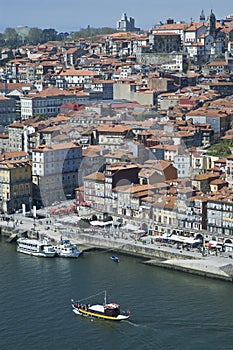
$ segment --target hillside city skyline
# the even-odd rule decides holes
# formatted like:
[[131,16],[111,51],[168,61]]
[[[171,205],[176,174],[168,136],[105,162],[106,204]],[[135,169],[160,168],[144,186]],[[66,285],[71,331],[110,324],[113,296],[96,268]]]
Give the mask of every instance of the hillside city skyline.
[[129,220],[147,221],[147,230],[150,220],[156,223],[233,235],[233,218],[229,211],[233,212],[233,157],[232,152],[233,118],[233,15],[222,20],[212,7],[209,12],[205,9],[200,10],[198,22],[190,18],[188,22],[178,23],[167,16],[166,24],[154,27],[143,33],[135,33],[140,25],[129,12],[119,16],[117,28],[119,32],[95,38],[95,42],[83,37],[79,40],[65,40],[58,36],[53,29],[29,31],[22,39],[11,30],[1,37],[0,130],[0,145],[2,155],[0,167],[0,195],[2,212],[11,213],[21,210],[24,203],[28,211],[33,206],[40,208],[68,199],[75,199],[76,211],[83,203],[98,212],[122,215]]
[[[191,18],[198,22],[200,14],[203,8],[206,18],[212,9],[218,19],[224,18],[232,13],[231,4],[229,0],[225,0],[221,2],[214,0],[205,2],[204,7],[202,1],[198,0],[186,6],[187,1],[181,0],[174,2],[169,0],[153,2],[148,0],[143,8],[139,2],[130,0],[126,4],[121,0],[116,3],[109,5],[106,1],[102,0],[99,3],[99,7],[92,11],[94,4],[92,0],[88,0],[79,7],[74,0],[70,0],[65,3],[59,0],[52,0],[48,3],[43,0],[32,5],[26,0],[20,2],[13,0],[10,9],[7,2],[1,5],[0,26],[0,32],[4,32],[5,29],[11,27],[15,28],[19,26],[23,26],[43,28],[53,28],[59,31],[77,31],[88,26],[95,28],[102,27],[107,27],[116,28],[116,23],[120,18],[123,12],[135,19],[135,25],[143,30],[150,29],[157,23],[161,21],[165,22],[167,18],[171,17],[177,22],[183,21],[188,22]],[[10,10],[14,7],[14,11]]]

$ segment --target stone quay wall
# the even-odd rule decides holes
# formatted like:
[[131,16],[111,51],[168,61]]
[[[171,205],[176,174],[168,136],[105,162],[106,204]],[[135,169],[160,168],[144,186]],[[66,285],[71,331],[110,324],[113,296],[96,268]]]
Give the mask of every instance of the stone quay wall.
[[115,240],[111,239],[111,240],[105,238],[93,236],[85,234],[79,234],[76,240],[78,245],[80,244],[86,246],[93,247],[106,250],[120,252],[118,253],[123,253],[129,255],[137,256],[142,258],[155,259],[173,259],[177,258],[188,259],[194,259],[187,254],[172,251],[171,253],[162,247],[158,248],[153,247],[153,248],[146,245],[141,242],[133,243],[135,242],[130,242]]

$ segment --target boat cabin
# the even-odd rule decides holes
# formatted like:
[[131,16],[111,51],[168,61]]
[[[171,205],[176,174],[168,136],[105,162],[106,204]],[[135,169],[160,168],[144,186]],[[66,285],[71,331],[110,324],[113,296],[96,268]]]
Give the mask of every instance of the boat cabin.
[[119,314],[120,316],[120,306],[118,304],[114,303],[109,303],[104,306],[104,313],[106,316],[117,317]]

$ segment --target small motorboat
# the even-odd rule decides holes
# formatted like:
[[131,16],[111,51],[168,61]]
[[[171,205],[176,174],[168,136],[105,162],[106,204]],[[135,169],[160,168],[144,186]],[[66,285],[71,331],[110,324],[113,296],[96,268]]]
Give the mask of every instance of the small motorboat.
[[110,259],[115,262],[118,263],[119,263],[119,258],[115,256],[111,256]]
[[105,320],[114,321],[120,321],[127,320],[131,315],[129,311],[127,312],[121,312],[120,309],[120,305],[114,302],[107,303],[106,298],[106,291],[105,291],[95,295],[95,296],[104,293],[104,303],[102,304],[83,304],[82,302],[91,298],[94,297],[94,296],[83,299],[76,302],[73,300],[71,300],[72,304],[73,312],[78,315],[94,318],[97,318]]

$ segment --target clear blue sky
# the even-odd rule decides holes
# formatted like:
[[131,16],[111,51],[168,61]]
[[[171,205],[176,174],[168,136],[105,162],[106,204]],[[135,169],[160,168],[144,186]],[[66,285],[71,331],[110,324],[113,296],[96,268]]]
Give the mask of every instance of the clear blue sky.
[[202,8],[207,16],[212,9],[218,19],[224,18],[228,15],[233,13],[233,0],[116,0],[112,1],[108,0],[85,0],[81,1],[75,0],[5,0],[1,1],[0,12],[0,31],[2,34],[7,27],[15,28],[19,25],[26,25],[29,27],[37,27],[42,29],[49,28],[53,28],[59,31],[73,31],[85,28],[89,25],[94,28],[103,27],[109,27],[116,28],[116,22],[121,18],[122,13],[126,13],[128,17],[133,17],[135,20],[135,26],[144,29],[148,29],[152,28],[154,24],[160,21],[164,22],[169,17],[173,18],[177,21],[189,21],[191,17],[194,20],[198,20]]

